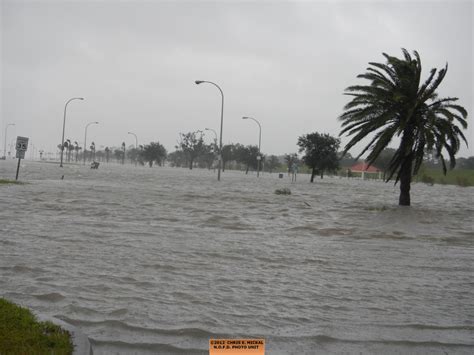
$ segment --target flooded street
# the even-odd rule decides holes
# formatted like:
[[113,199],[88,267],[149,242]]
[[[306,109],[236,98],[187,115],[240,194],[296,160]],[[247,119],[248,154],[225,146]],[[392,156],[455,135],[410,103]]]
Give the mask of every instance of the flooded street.
[[[398,187],[390,183],[332,178],[317,179],[310,185],[308,176],[300,175],[293,185],[288,178],[266,173],[259,178],[236,171],[225,171],[219,183],[214,171],[173,168],[153,168],[102,164],[97,171],[81,165],[67,165],[62,169],[55,164],[24,161],[19,177],[26,185],[0,185],[0,295],[43,314],[55,316],[76,326],[89,336],[96,354],[207,354],[209,338],[265,338],[267,354],[370,353],[471,354],[474,350],[474,276],[473,187],[412,184],[412,208],[398,208]],[[14,178],[16,161],[0,161],[0,177]],[[275,195],[274,190],[283,187],[291,188],[292,195]]]

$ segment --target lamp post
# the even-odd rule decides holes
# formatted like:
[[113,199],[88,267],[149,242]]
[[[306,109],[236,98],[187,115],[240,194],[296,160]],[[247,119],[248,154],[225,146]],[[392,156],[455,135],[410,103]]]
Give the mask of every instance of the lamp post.
[[10,124],[7,124],[5,129],[4,144],[4,152],[3,159],[7,160],[6,159],[6,149],[7,135],[7,131],[9,126],[13,126],[16,124],[12,123],[8,123]]
[[84,98],[80,97],[78,98],[72,98],[67,101],[65,105],[64,111],[63,128],[62,133],[61,150],[60,163],[60,167],[63,167],[63,160],[64,142],[65,127],[66,117],[67,106],[71,101],[76,100],[84,100]]
[[85,165],[86,157],[86,150],[87,144],[86,146],[87,134],[88,126],[92,124],[96,124],[100,123],[97,121],[96,121],[88,123],[85,127],[85,135],[84,142],[83,159],[83,165]]
[[135,138],[136,144],[135,149],[136,147],[136,152],[137,156],[135,160],[135,166],[137,166],[138,150],[138,139],[136,134],[132,132],[126,132],[129,134],[134,136]]
[[249,119],[254,121],[258,124],[259,128],[259,136],[258,155],[257,160],[258,162],[257,177],[259,177],[260,166],[261,158],[261,126],[259,122],[255,119],[251,117],[247,117],[245,116],[241,118],[244,119]]
[[194,83],[198,85],[204,83],[208,83],[217,87],[221,94],[222,101],[221,102],[221,117],[220,134],[219,151],[218,162],[219,160],[218,169],[218,181],[220,181],[221,170],[222,160],[222,144],[223,124],[223,120],[224,100],[224,95],[222,89],[216,84],[212,82],[208,81],[196,80]]

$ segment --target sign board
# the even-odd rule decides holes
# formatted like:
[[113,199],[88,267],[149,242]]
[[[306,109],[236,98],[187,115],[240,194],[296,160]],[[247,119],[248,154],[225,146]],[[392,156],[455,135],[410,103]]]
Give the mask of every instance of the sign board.
[[29,138],[25,137],[17,136],[16,147],[16,158],[23,159],[24,159],[26,150],[27,150],[28,146],[28,142]]
[[209,355],[265,355],[265,339],[210,339],[209,344]]

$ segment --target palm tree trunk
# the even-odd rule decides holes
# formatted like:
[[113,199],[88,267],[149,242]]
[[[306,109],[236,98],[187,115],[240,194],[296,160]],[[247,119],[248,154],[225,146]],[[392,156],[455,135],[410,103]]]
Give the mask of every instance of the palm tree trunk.
[[405,160],[402,164],[400,170],[400,187],[399,206],[410,206],[410,188],[412,173],[412,158],[410,154]]

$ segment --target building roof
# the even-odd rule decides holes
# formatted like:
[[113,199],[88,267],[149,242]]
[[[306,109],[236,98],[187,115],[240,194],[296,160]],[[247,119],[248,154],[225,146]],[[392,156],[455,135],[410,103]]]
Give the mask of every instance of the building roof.
[[362,162],[354,165],[349,168],[352,172],[362,172],[377,173],[381,171],[381,170],[374,166],[369,166],[366,162]]

